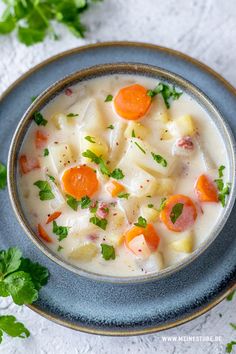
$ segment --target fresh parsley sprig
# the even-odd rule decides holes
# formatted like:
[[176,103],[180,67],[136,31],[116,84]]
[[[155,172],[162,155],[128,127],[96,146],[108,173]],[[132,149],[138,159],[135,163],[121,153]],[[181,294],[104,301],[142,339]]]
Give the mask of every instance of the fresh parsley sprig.
[[170,99],[177,100],[178,100],[183,93],[183,92],[177,92],[175,86],[166,84],[160,82],[153,90],[148,90],[146,94],[152,98],[159,94],[161,94],[165,103],[166,106],[169,110],[170,106]]
[[106,260],[112,260],[110,259],[114,260],[116,256],[115,254],[115,250],[113,246],[111,245],[107,245],[109,244],[102,243],[101,246],[101,251],[102,257]]
[[176,203],[173,207],[170,214],[170,219],[174,225],[177,220],[181,215],[183,211],[184,204],[182,203]]
[[47,181],[39,180],[35,182],[34,185],[38,187],[40,191],[39,190],[39,194],[40,200],[44,201],[45,200],[50,200],[55,198],[54,194],[53,193],[50,185]]
[[10,315],[3,315],[5,316],[0,316],[0,344],[2,343],[3,335],[3,333],[7,334],[8,336],[13,337],[26,338],[30,336],[30,332],[29,331],[22,323],[17,321],[17,320],[14,316]]
[[217,186],[219,192],[218,197],[218,198],[221,203],[224,208],[226,204],[226,199],[227,197],[230,193],[230,188],[231,184],[229,183],[224,183],[223,178],[224,174],[223,172],[225,168],[225,166],[221,165],[218,169],[218,174],[219,178],[214,180]]
[[57,225],[56,221],[54,219],[53,224],[53,233],[54,233],[58,236],[58,240],[61,241],[67,237],[68,236],[69,228],[71,227],[61,226]]
[[139,227],[146,228],[147,224],[147,220],[143,217],[141,215],[138,219],[138,222],[134,223],[134,225]]

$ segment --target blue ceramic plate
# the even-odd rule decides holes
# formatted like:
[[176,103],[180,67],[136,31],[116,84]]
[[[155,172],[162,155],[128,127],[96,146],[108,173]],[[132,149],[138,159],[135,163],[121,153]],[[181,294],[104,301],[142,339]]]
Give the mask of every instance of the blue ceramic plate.
[[[223,230],[209,248],[189,265],[183,269],[163,279],[143,284],[120,284],[102,283],[81,277],[65,269],[54,263],[39,251],[23,232],[12,211],[7,193],[1,192],[0,197],[1,212],[0,221],[0,248],[6,248],[17,245],[22,249],[24,255],[42,263],[49,269],[51,276],[49,283],[40,293],[40,300],[31,307],[35,311],[48,318],[66,326],[79,330],[91,333],[119,335],[126,335],[148,333],[178,325],[196,317],[208,310],[218,303],[232,290],[236,282],[236,227],[234,223],[236,216],[236,206],[233,210]],[[0,139],[1,143],[0,160],[6,162],[11,138],[19,120],[31,102],[31,97],[37,95],[60,78],[71,73],[96,64],[123,62],[136,62],[158,66],[180,75],[197,86],[210,98],[229,124],[236,136],[236,92],[224,79],[202,64],[180,53],[168,49],[146,44],[136,43],[103,43],[74,49],[53,57],[32,69],[11,86],[3,96],[1,100],[0,121]]]

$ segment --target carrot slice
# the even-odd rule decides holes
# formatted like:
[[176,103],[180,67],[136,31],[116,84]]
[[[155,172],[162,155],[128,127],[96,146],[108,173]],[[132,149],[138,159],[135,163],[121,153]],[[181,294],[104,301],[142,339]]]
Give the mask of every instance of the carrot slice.
[[121,192],[125,189],[124,186],[119,183],[115,181],[110,181],[107,185],[107,191],[112,195],[110,196],[115,197]]
[[61,214],[61,212],[57,211],[53,213],[48,217],[46,224],[47,224],[58,218]]
[[44,148],[47,143],[48,140],[48,136],[41,131],[39,130],[37,130],[35,134],[35,145],[37,149],[41,149]]
[[122,117],[128,120],[136,120],[144,116],[148,110],[151,104],[151,97],[147,95],[147,89],[139,84],[133,84],[135,85],[128,86],[121,89],[116,96],[114,100],[114,106],[117,113]]
[[203,174],[197,180],[195,187],[195,191],[200,202],[218,202],[218,192],[216,186],[212,180],[207,176]]
[[85,196],[91,197],[98,189],[99,183],[96,174],[93,169],[85,165],[74,167],[69,169],[65,171],[62,177],[63,186],[66,193],[76,198],[76,199],[80,199]]
[[41,238],[45,241],[49,243],[53,242],[52,241],[52,240],[49,235],[48,235],[46,231],[42,226],[41,224],[38,224],[38,233]]
[[126,246],[130,249],[129,244],[134,238],[138,236],[143,235],[147,244],[151,251],[155,251],[158,247],[160,242],[160,238],[152,224],[148,224],[145,228],[134,226],[124,234],[124,238]]
[[40,168],[40,166],[39,161],[35,158],[29,158],[25,155],[21,155],[19,159],[20,169],[23,174],[26,174],[31,171],[35,169]]
[[[197,211],[195,206],[192,200],[188,197],[184,195],[174,195],[168,198],[163,209],[160,214],[160,219],[166,226],[169,230],[177,232],[181,232],[186,230],[190,228],[194,223],[197,216]],[[178,203],[181,209],[179,214],[175,214],[176,220],[174,220],[173,215],[173,209]]]

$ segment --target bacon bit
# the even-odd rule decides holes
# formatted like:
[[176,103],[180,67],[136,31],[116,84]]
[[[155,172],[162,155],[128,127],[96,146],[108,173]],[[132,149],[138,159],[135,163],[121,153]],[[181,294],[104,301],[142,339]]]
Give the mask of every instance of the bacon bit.
[[177,146],[182,148],[186,150],[193,150],[194,148],[194,144],[191,137],[189,136],[185,136],[185,137],[178,139],[176,143]]
[[41,131],[39,130],[37,130],[35,134],[35,145],[37,149],[41,149],[44,148],[47,143],[48,140],[48,136]]
[[91,234],[92,235],[88,235],[88,239],[93,242],[95,242],[99,237],[97,235]]
[[21,155],[19,159],[20,168],[22,173],[25,174],[26,174],[31,171],[35,169],[41,168],[40,167],[40,165],[38,159],[34,158],[29,158],[25,155]]
[[71,96],[73,93],[73,92],[71,88],[67,88],[65,91],[65,95],[67,96]]
[[108,205],[106,203],[102,202],[99,205],[97,212],[96,211],[97,216],[103,219],[107,217],[109,212]]
[[61,212],[59,211],[57,211],[55,212],[50,215],[48,215],[48,218],[46,224],[47,224],[58,218],[61,214]]

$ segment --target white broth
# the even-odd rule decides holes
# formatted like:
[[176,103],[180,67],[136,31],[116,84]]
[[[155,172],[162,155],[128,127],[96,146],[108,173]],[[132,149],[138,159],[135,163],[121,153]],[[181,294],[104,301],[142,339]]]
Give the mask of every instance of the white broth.
[[226,148],[219,132],[208,114],[193,98],[168,84],[160,85],[155,79],[134,75],[109,75],[80,83],[69,88],[53,99],[41,112],[36,114],[22,145],[19,157],[19,192],[24,211],[30,223],[39,237],[60,257],[83,269],[101,274],[117,276],[128,276],[159,272],[163,269],[177,263],[182,262],[206,240],[220,218],[224,206],[227,201],[229,168]]

